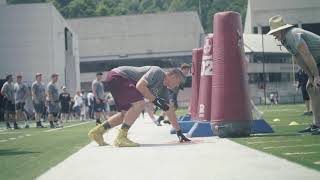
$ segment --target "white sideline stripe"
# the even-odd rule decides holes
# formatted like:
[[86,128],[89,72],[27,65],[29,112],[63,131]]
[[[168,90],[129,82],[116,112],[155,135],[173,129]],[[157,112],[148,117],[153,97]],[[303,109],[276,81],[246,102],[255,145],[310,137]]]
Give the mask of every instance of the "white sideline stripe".
[[20,133],[20,134],[24,132],[20,132],[13,131],[1,132],[0,130],[0,135],[3,134],[19,134]]
[[261,111],[266,112],[285,112],[290,111],[297,112],[301,112],[299,110],[295,109],[266,109]]
[[275,146],[265,147],[262,149],[279,149],[284,148],[299,147],[307,147],[320,146],[320,144],[309,144],[305,145],[299,145],[285,146]]
[[286,140],[280,141],[282,140],[276,141],[277,140],[267,141],[251,141],[253,142],[248,141],[247,144],[255,144],[270,143],[275,143],[290,142],[298,142],[303,140],[300,139],[296,139],[298,140]]
[[283,153],[283,154],[288,156],[293,155],[302,155],[315,154],[320,152],[294,152],[292,153]]
[[320,161],[316,161],[316,162],[313,163],[319,165],[320,165]]
[[[310,123],[303,123],[299,124],[294,126],[303,126],[310,125]],[[289,126],[291,125],[286,124],[288,125],[273,125],[272,123],[272,127],[278,127]]]
[[78,126],[89,123],[92,121],[88,121],[90,122],[85,122],[73,125],[62,127],[64,128],[59,128],[42,131],[45,132],[50,132],[64,129],[73,127]]

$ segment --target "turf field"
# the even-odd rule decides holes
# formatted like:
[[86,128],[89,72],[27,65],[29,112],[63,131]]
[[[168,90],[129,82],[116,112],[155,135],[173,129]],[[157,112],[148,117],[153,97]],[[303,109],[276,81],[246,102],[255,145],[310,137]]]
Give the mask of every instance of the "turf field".
[[[253,135],[252,137],[244,138],[233,138],[232,140],[238,143],[281,157],[300,164],[320,171],[320,135],[315,136],[308,134],[301,135],[296,132],[303,129],[311,123],[312,116],[303,116],[304,109],[304,105],[300,104],[301,105],[287,105],[265,106],[258,106],[258,108],[264,112],[264,117],[267,122],[271,125],[275,132],[276,133],[269,134]],[[288,125],[293,121],[297,122],[300,125]],[[178,112],[180,114],[184,114],[187,110],[183,109]],[[280,121],[274,121],[274,119],[280,119]]]
[[72,154],[80,149],[85,145],[89,143],[89,140],[87,136],[88,129],[94,126],[94,121],[86,122],[73,121],[75,122],[66,123],[62,129],[52,129],[48,128],[38,129],[34,128],[36,124],[32,124],[32,128],[28,129],[14,130],[4,130],[4,123],[1,124],[0,133],[0,179],[4,180],[19,179],[24,180],[33,179],[41,174],[53,166],[65,159]]
[[[17,130],[4,130],[4,123],[0,123],[0,179],[10,180],[13,179],[22,179],[24,180],[33,179],[60,162],[89,143],[87,135],[88,130],[96,124],[92,121],[86,122],[73,121],[66,124],[64,128],[60,129],[37,129],[32,126],[34,128]],[[308,134],[304,135],[297,134],[297,131],[305,128],[311,121],[311,116],[303,116],[304,105],[279,105],[275,106],[259,106],[258,108],[264,112],[264,117],[276,132],[271,134],[256,135],[246,138],[234,138],[233,141],[289,160],[315,169],[320,171],[320,136],[313,136]],[[177,114],[182,115],[186,113],[186,109],[180,109]],[[300,125],[288,126],[292,121],[296,122]],[[276,118],[281,121],[272,121]]]

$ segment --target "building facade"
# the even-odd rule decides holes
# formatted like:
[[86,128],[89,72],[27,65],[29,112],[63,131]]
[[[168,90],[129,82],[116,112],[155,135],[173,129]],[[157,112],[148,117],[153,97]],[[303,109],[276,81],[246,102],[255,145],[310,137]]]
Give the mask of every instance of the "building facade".
[[1,38],[0,45],[0,52],[1,56],[0,67],[0,76],[2,80],[7,74],[11,74],[15,75],[20,74],[24,76],[24,80],[29,84],[35,80],[35,73],[42,73],[44,78],[44,82],[49,82],[51,73],[58,73],[60,77],[59,86],[65,85],[73,95],[77,89],[80,89],[80,80],[79,61],[77,40],[77,36],[52,4],[48,3],[42,3],[40,4],[28,4],[6,5],[0,5],[0,34]]
[[267,0],[269,1],[261,0],[248,0],[245,27],[245,33],[253,33],[264,34],[269,31],[269,18],[276,15],[281,15],[284,19],[286,23],[292,24],[296,26],[313,32],[320,35],[320,19],[316,17],[320,17],[320,1],[318,0]]
[[[142,66],[153,65],[165,68],[179,67],[183,63],[191,63],[192,55],[192,49],[200,46],[202,37],[204,32],[197,12],[178,12],[174,13],[162,13],[124,16],[104,17],[69,19],[68,22],[74,30],[79,36],[80,69],[81,73],[81,85],[82,89],[87,90],[91,89],[91,82],[95,77],[95,73],[99,71],[106,72],[118,66]],[[179,101],[188,101],[188,96],[183,95],[179,96]],[[191,86],[191,77],[189,77],[187,84]],[[191,91],[185,90],[186,93]]]

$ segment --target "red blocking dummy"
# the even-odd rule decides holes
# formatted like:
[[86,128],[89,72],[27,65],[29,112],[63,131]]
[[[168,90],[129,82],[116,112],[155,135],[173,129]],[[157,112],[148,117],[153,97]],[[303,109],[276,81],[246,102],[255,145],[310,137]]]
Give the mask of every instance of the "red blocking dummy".
[[199,118],[198,113],[198,107],[197,109],[198,103],[200,79],[201,64],[202,60],[203,50],[202,48],[196,48],[192,50],[192,65],[191,69],[192,79],[192,86],[191,97],[189,105],[189,111],[191,115],[191,119],[196,120],[200,119]]
[[213,105],[211,112],[212,128],[217,135],[221,137],[234,137],[250,135],[252,115],[251,116],[250,105],[248,90],[248,85],[246,79],[247,72],[245,72],[244,63],[245,56],[244,51],[241,20],[240,14],[235,12],[222,12],[214,14],[214,31],[215,37],[213,47],[214,45],[213,64],[212,91],[212,101]]
[[211,117],[211,98],[212,90],[211,92],[212,82],[212,75],[213,71],[212,67],[213,41],[213,34],[208,34],[205,38],[204,43],[202,59],[201,71],[200,76],[199,98],[198,101],[198,110],[199,120],[208,121],[210,121]]

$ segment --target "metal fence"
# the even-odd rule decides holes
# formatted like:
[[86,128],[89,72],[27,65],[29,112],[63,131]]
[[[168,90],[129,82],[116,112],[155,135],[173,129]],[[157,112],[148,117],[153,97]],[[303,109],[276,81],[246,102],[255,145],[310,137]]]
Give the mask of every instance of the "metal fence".
[[[303,99],[301,95],[288,95],[286,96],[280,96],[277,98],[278,102],[278,104],[294,104],[303,103]],[[265,102],[267,103],[266,104],[271,104],[271,102],[269,98],[267,97],[266,102],[265,100],[264,97],[252,97],[253,102],[257,105],[262,105],[266,103]]]

